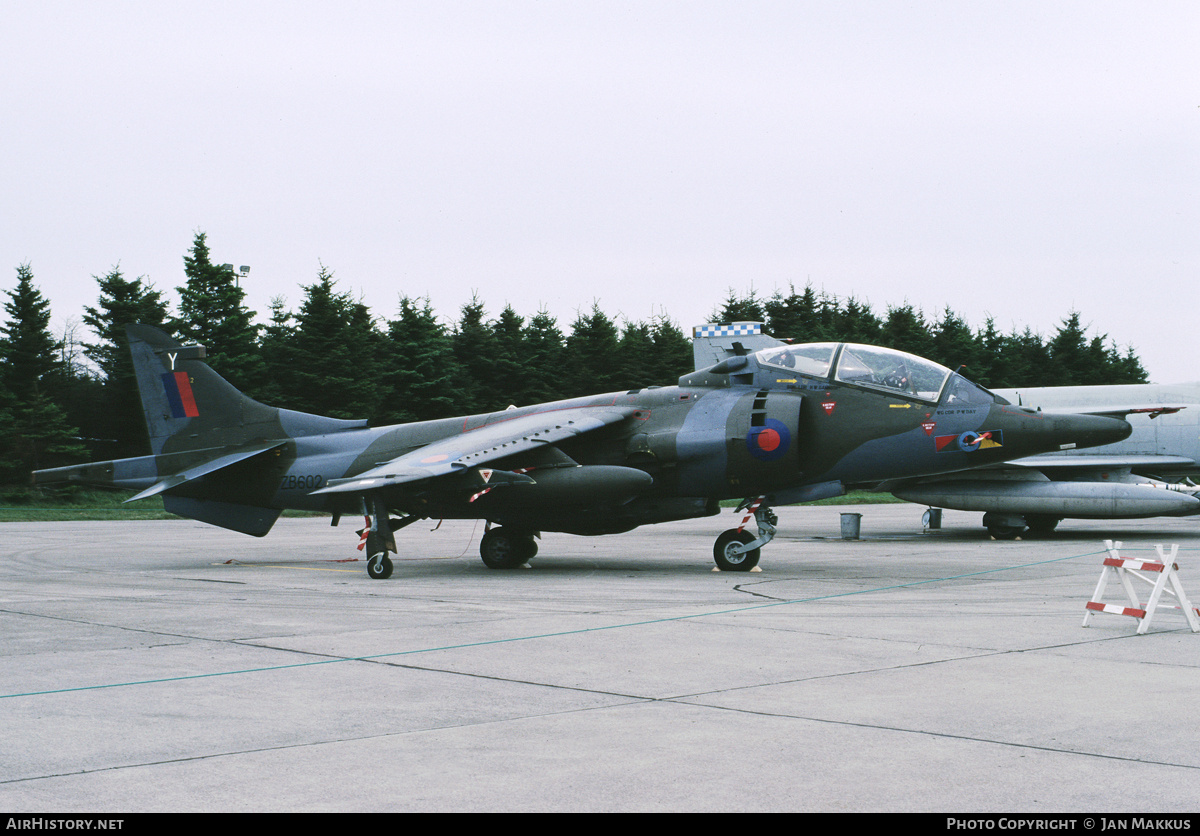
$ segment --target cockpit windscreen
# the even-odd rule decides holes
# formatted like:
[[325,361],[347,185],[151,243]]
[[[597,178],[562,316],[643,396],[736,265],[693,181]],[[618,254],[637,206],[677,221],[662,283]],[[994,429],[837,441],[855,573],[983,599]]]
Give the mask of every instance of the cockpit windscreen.
[[950,371],[942,366],[920,357],[892,349],[854,344],[846,344],[838,361],[835,379],[841,382],[889,390],[936,403]]
[[[764,349],[755,355],[761,364],[790,371],[796,374],[822,379],[832,378],[839,382],[886,391],[931,402],[937,402],[951,373],[949,369],[921,357],[893,349],[858,344],[813,343]],[[955,377],[962,382],[955,385],[953,395],[960,400],[991,398],[991,394],[979,389],[968,381]]]
[[796,373],[814,377],[827,378],[833,356],[838,343],[812,343],[761,350],[758,354],[758,359],[762,363],[795,371]]

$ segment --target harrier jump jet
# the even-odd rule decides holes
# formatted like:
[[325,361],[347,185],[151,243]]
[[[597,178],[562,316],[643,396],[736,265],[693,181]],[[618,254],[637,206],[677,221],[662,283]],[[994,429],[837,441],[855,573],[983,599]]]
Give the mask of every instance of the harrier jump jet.
[[1200,383],[1169,385],[1143,384],[1032,388],[1000,392],[1001,396],[1048,413],[1079,413],[1124,418],[1132,427],[1132,435],[1119,443],[1087,450],[1045,454],[1016,459],[1003,466],[933,478],[907,480],[886,487],[899,498],[935,507],[984,512],[983,524],[996,539],[1013,539],[1027,530],[1047,535],[1065,518],[1096,519],[1200,515],[1200,487],[1192,480],[1200,478]]
[[952,472],[1039,453],[1115,442],[1130,434],[1128,423],[1108,417],[1050,414],[1014,406],[938,364],[892,349],[840,343],[790,345],[763,334],[758,323],[701,326],[694,330],[695,371],[680,378],[677,385],[636,389],[461,417],[381,427],[266,406],[240,393],[204,363],[205,347],[183,345],[153,327],[136,325],[127,328],[153,455],[38,471],[37,484],[88,483],[138,491],[131,501],[160,494],[171,513],[253,535],[265,536],[283,509],[300,509],[364,515],[367,570],[372,579],[391,576],[396,531],[423,518],[484,519],[489,524],[479,547],[485,565],[498,569],[520,566],[537,554],[536,537],[545,530],[585,535],[618,534],[646,524],[716,515],[721,500],[740,499],[744,519],[717,538],[713,556],[721,569],[749,571],[776,532],[773,506],[842,495],[848,488],[876,486],[888,480]]

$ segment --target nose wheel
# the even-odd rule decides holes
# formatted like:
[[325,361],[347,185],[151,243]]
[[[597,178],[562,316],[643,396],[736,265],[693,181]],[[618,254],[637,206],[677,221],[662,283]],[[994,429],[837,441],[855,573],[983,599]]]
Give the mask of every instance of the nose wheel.
[[748,532],[737,529],[729,529],[719,536],[714,547],[714,559],[717,566],[721,571],[749,571],[758,565],[761,549],[749,547],[757,539]]
[[[777,515],[765,503],[765,497],[757,497],[745,501],[738,507],[738,511],[747,511],[740,527],[723,532],[718,538],[714,546],[714,559],[717,566],[721,571],[734,571],[747,572],[752,570],[758,565],[761,547],[770,542],[776,534]],[[757,536],[746,530],[747,525],[753,516],[758,530]]]

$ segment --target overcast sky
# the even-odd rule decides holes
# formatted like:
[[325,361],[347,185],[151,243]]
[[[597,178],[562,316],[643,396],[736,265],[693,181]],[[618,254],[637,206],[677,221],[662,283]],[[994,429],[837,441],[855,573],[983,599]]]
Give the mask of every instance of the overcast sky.
[[23,2],[0,0],[0,291],[15,286],[17,265],[28,261],[60,327],[99,297],[95,279],[118,263],[127,276],[145,276],[173,300],[195,231],[206,231],[215,261],[250,265],[247,300],[265,322],[270,298],[282,295],[296,308],[323,263],[380,317],[394,317],[400,295],[427,296],[446,321],[477,291],[493,317],[509,302],[525,317],[547,308],[564,328],[595,301],[608,314],[640,321],[663,312],[685,330],[704,321],[731,289],[768,296],[793,284],[868,301],[881,316],[889,305],[914,304],[933,319],[948,304],[977,329],[990,314],[1002,330],[1030,328],[1048,336],[1070,311],[1141,356],[1155,382],[1195,380],[1200,239],[1200,3],[1187,2],[931,2],[702,2],[402,2]]

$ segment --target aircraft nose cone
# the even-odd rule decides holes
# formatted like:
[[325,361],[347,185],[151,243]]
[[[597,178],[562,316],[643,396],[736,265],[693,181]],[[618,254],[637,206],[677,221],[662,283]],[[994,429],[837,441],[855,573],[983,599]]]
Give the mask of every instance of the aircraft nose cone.
[[1103,416],[1070,414],[1054,416],[1052,420],[1053,428],[1062,445],[1073,445],[1078,448],[1093,447],[1118,442],[1128,437],[1132,432],[1132,426],[1125,420]]

